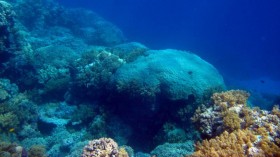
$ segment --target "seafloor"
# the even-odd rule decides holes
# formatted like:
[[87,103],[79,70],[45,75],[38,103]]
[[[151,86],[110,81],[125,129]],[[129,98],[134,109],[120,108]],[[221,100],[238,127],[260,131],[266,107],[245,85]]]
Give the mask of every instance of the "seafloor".
[[268,111],[253,107],[256,101],[247,101],[251,93],[241,90],[230,90],[225,84],[223,78],[216,68],[198,56],[191,52],[172,49],[158,50],[152,50],[140,43],[127,40],[121,30],[92,11],[81,9],[67,9],[50,0],[0,0],[0,143],[0,157],[7,157],[113,157],[173,157],[190,156],[194,157],[243,156],[280,156],[280,125],[280,112],[278,106],[274,106],[272,110]]

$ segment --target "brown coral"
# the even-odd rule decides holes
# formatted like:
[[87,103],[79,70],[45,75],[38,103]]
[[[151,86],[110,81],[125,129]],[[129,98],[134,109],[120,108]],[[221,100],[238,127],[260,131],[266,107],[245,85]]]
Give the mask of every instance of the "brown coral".
[[31,147],[28,151],[28,156],[31,157],[47,157],[45,147],[40,145],[35,145]]
[[20,146],[14,143],[4,142],[0,141],[0,156],[3,157],[20,157],[24,156],[24,152],[25,154],[23,147]]
[[241,128],[240,122],[241,124],[241,120],[238,115],[239,114],[234,113],[236,112],[230,111],[226,111],[224,114],[223,121],[224,127],[230,131],[236,130]]
[[100,139],[89,141],[88,145],[85,146],[82,153],[81,157],[128,157],[127,153],[126,153],[125,149],[121,148],[120,150],[118,147],[118,145],[113,139],[109,138],[100,138]]
[[252,111],[246,106],[246,102],[249,96],[247,92],[240,90],[232,90],[219,93],[214,93],[212,97],[212,103],[208,104],[208,108],[203,105],[197,109],[194,115],[191,119],[197,125],[204,136],[211,137],[218,135],[224,131],[231,132],[238,129],[244,129],[250,127],[254,123],[254,119],[252,116]]
[[[226,131],[219,136],[216,137],[209,140],[204,140],[200,143],[196,144],[196,150],[194,154],[190,155],[190,157],[229,157],[227,156],[236,157],[243,157],[251,155],[256,156],[249,150],[253,149],[253,144],[257,139],[256,135],[254,135],[252,131],[246,130],[238,130],[231,133],[230,134]],[[261,156],[264,156],[264,152],[260,149],[256,148],[260,154],[257,155]]]
[[280,114],[279,105],[275,105],[272,110],[272,114],[275,115],[279,118],[280,118]]
[[200,131],[204,134],[209,135],[210,140],[204,140],[203,142],[196,145],[196,151],[191,157],[201,157],[199,156],[214,157],[234,156],[238,157],[249,156],[265,157],[263,156],[273,157],[280,156],[280,116],[279,106],[275,106],[271,112],[254,108],[253,110],[245,105],[249,94],[243,91],[231,91],[216,93],[212,96],[213,103],[207,108],[203,106],[199,108],[192,119],[195,123],[199,123],[200,127]]
[[229,91],[218,93],[214,93],[212,97],[211,97],[215,104],[222,106],[226,105],[227,107],[231,107],[239,104],[246,105],[247,100],[250,95],[250,94],[245,91],[241,90],[229,90]]

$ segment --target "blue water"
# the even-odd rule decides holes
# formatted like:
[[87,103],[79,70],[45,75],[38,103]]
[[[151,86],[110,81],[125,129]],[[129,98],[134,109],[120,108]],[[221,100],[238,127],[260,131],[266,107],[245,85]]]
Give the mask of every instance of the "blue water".
[[[225,79],[230,84],[239,84],[238,81],[244,81],[251,84],[256,80],[261,80],[262,77],[269,78],[263,82],[275,83],[273,92],[280,93],[279,88],[280,74],[279,70],[280,64],[280,28],[280,1],[274,0],[269,1],[257,0],[233,0],[229,1],[217,0],[210,1],[206,0],[189,0],[185,1],[181,0],[137,0],[133,1],[129,0],[82,0],[78,1],[60,0],[62,4],[69,7],[81,7],[93,10],[119,27],[130,41],[138,41],[153,49],[158,49],[171,48],[185,50],[189,50],[194,52],[212,64],[221,72]],[[265,86],[262,82],[256,86]],[[253,86],[257,85],[253,83]]]
[[[272,106],[280,103],[280,28],[280,1],[272,0],[266,2],[262,0],[234,0],[230,1],[214,0],[134,0],[43,0],[39,1],[29,0],[0,0],[0,141],[16,143],[24,148],[21,156],[32,154],[31,150],[40,152],[42,157],[46,154],[50,157],[80,157],[84,147],[86,152],[92,150],[85,146],[91,140],[109,136],[120,145],[126,145],[131,157],[146,157],[150,156],[165,157],[185,156],[194,152],[194,144],[201,140],[213,138],[225,131],[231,132],[238,129],[250,131],[256,136],[259,142],[250,142],[253,148],[261,149],[261,139],[268,139],[278,148],[274,153],[280,152],[279,142],[272,140],[280,136],[280,110],[276,106],[271,113]],[[259,138],[263,128],[270,133],[268,138]],[[12,144],[7,151],[11,151],[18,145]],[[228,124],[227,120],[232,118],[234,125]],[[105,145],[101,138],[99,144]],[[252,125],[252,119],[258,120]],[[228,92],[212,95],[223,91]],[[250,107],[260,107],[257,110]],[[4,149],[0,145],[0,152]]]

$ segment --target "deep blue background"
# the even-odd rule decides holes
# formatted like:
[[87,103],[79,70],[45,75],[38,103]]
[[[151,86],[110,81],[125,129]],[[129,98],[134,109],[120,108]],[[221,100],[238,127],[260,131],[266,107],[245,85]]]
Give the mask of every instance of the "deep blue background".
[[57,0],[66,6],[73,7],[83,7],[91,9],[121,28],[127,38],[131,41],[138,41],[153,49],[157,49],[172,48],[192,51],[215,66],[223,75],[228,80],[238,80],[257,79],[260,77],[266,77],[275,81],[280,81],[280,0],[271,0],[267,1],[263,0],[188,0],[78,0]]

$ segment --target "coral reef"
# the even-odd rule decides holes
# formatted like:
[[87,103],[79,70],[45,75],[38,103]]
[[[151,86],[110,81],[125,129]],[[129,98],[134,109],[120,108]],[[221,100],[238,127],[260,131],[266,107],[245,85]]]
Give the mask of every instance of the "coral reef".
[[[114,76],[118,68],[127,63],[134,61],[138,57],[144,54],[144,53],[148,48],[139,43],[133,42],[131,43],[126,43],[118,45],[111,47],[103,47],[97,46],[93,47],[89,50],[82,54],[80,58],[79,58],[73,63],[72,68],[73,73],[71,91],[70,92],[72,97],[78,97],[83,98],[88,96],[98,98],[102,97],[104,93],[106,94],[108,93],[107,89],[111,90],[110,82]],[[84,93],[80,96],[79,93]],[[80,90],[82,92],[76,92]]]
[[27,153],[25,149],[22,147],[16,144],[15,144],[4,142],[1,141],[0,144],[0,156],[3,157],[27,157]]
[[175,123],[167,123],[169,122],[165,123],[157,134],[154,138],[154,142],[158,144],[158,143],[160,144],[165,142],[172,143],[182,143],[186,141],[187,141],[187,134],[185,130],[175,125]]
[[119,148],[117,143],[112,139],[108,138],[100,138],[100,139],[89,141],[88,145],[85,146],[83,150],[82,157],[90,157],[94,156],[99,157],[109,157],[113,156],[118,157],[128,157],[128,155],[125,149],[123,148]]
[[64,102],[60,102],[62,103],[51,103],[45,104],[41,106],[38,113],[40,121],[45,125],[50,124],[52,124],[56,126],[64,126],[70,121],[71,117],[71,115],[75,112],[76,108],[75,106],[70,106],[66,103]]
[[170,144],[172,143],[166,143],[162,145],[157,146],[152,152],[151,150],[151,154],[152,156],[161,157],[179,157],[184,156],[193,152],[193,141],[186,141],[188,142],[180,143],[176,143]]
[[124,60],[125,60],[126,63],[132,62],[138,58],[139,56],[143,56],[148,49],[148,48],[140,43],[134,42],[130,42],[128,43],[120,44],[108,49],[112,52],[112,53],[118,56]]
[[265,135],[259,135],[258,131],[256,132],[250,130],[244,129],[246,130],[235,130],[234,132],[230,133],[226,131],[224,132],[220,135],[216,137],[209,140],[203,140],[202,143],[197,143],[196,146],[196,150],[194,154],[190,155],[190,157],[217,157],[236,156],[240,157],[255,156],[265,157],[266,156],[279,156],[280,154],[280,148],[279,146],[275,144],[273,140],[269,140]]
[[[10,81],[6,79],[0,79],[0,88],[2,100],[0,107],[0,129],[2,133],[6,133],[23,132],[26,125],[32,126],[31,128],[35,129],[36,127],[36,122],[38,117],[37,112],[37,108],[35,104],[27,98],[27,95],[18,92],[18,87],[14,84],[10,83]],[[22,136],[17,136],[20,137]]]
[[[204,102],[216,89],[224,89],[223,78],[213,66],[192,53],[178,50],[152,50],[137,42],[123,43],[127,40],[119,29],[93,12],[82,9],[74,9],[64,8],[52,0],[9,0],[0,2],[0,132],[1,139],[18,142],[28,150],[28,156],[32,157],[81,156],[112,156],[123,157],[134,156],[133,150],[130,146],[119,147],[112,139],[100,137],[113,137],[120,145],[127,144],[147,152],[154,148],[151,154],[159,157],[172,156],[179,156],[190,154],[193,150],[192,141],[195,137],[193,128],[189,126],[189,118],[198,103]],[[210,150],[216,151],[210,155],[223,154],[222,138],[241,138],[241,144],[246,145],[245,154],[259,152],[269,156],[276,153],[280,144],[279,135],[279,108],[275,107],[272,112],[250,109],[245,105],[249,94],[243,91],[229,91],[212,95],[212,102],[200,107],[192,118],[204,136],[220,138],[206,141],[196,145],[197,152],[193,155],[208,154]],[[0,156],[11,156],[11,151],[21,148],[14,144],[3,145],[4,150]],[[87,139],[98,139],[92,141],[81,151]],[[238,145],[230,150],[238,151],[242,149]],[[135,153],[135,156],[150,156],[149,154]],[[213,149],[203,148],[213,144],[217,143]],[[249,140],[243,136],[250,136]],[[228,144],[229,149],[234,146]]]
[[198,108],[196,112],[192,118],[192,120],[199,128],[199,129],[204,136],[212,137],[221,133],[226,130],[231,131],[239,129],[243,129],[249,125],[253,119],[251,118],[252,111],[247,108],[246,103],[249,96],[247,92],[239,90],[232,90],[224,92],[218,93],[214,93],[211,99],[212,101],[207,105],[210,107],[203,105]]
[[0,78],[0,102],[1,102],[5,101],[9,99],[13,96],[18,93],[18,87],[14,84],[13,84],[9,81],[11,80],[5,79]]
[[0,156],[3,157],[47,157],[45,153],[45,150],[43,146],[35,145],[31,147],[28,151],[26,150],[21,146],[15,143],[2,142],[1,140],[0,145]]
[[208,104],[208,108],[205,106],[198,109],[192,119],[200,127],[198,127],[202,134],[210,139],[209,140],[205,139],[200,143],[196,144],[196,150],[192,157],[204,156],[275,156],[279,156],[280,148],[279,138],[280,134],[280,128],[279,124],[280,120],[278,113],[279,109],[276,105],[271,112],[254,108],[249,108],[246,106],[249,95],[247,92],[239,90],[232,90],[221,93],[214,93],[212,97],[212,103]]
[[82,9],[74,9],[64,8],[55,1],[51,0],[42,0],[34,2],[31,0],[23,0],[15,3],[15,9],[21,23],[30,31],[37,36],[39,35],[45,36],[46,28],[61,27],[69,28],[71,32],[76,38],[80,38],[86,43],[90,45],[96,45],[111,46],[122,43],[124,42],[125,38],[121,30],[114,25],[109,22],[105,20],[95,13],[91,11]]
[[31,147],[28,151],[28,156],[33,157],[47,157],[45,148],[43,146],[37,145],[35,145]]
[[74,81],[76,87],[72,87],[75,89],[75,93],[78,89],[85,90],[87,90],[87,93],[83,93],[84,96],[86,96],[85,94],[92,96],[97,96],[102,93],[102,89],[106,88],[110,80],[110,79],[115,72],[124,62],[119,56],[112,54],[112,53],[101,48],[102,49],[93,49],[93,50],[83,54],[81,58],[75,62],[74,66],[76,70]]
[[[136,100],[142,100],[142,108],[146,112],[156,111],[162,106],[157,106],[156,100],[164,98],[172,101],[181,100],[185,100],[189,97],[194,97],[197,101],[203,97],[203,93],[210,88],[219,87],[223,87],[224,85],[222,78],[214,67],[197,56],[189,52],[168,49],[166,50],[151,50],[145,52],[144,56],[139,57],[133,62],[126,64],[118,69],[113,78],[112,85],[116,92],[130,97]],[[148,103],[151,106],[144,106]]]
[[12,9],[12,6],[8,3],[4,1],[0,1],[0,43],[0,58],[1,56],[0,63],[1,63],[7,60],[13,54],[17,47],[16,42],[14,40],[16,33],[13,31],[15,31],[14,24],[15,13]]

